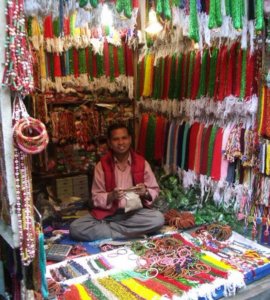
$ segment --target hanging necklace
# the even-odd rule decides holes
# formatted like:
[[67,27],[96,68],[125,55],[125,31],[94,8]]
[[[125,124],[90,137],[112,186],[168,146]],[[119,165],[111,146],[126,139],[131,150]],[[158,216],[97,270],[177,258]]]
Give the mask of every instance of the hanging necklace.
[[[14,166],[16,193],[16,211],[18,218],[18,222],[20,245],[20,250],[21,260],[24,265],[28,266],[32,262],[35,257],[35,246],[36,242],[35,235],[35,231],[33,215],[33,201],[32,197],[31,176],[31,172],[29,156],[18,148],[14,147]],[[21,108],[23,105],[22,100],[18,98],[20,96],[17,96],[14,101],[13,114],[13,123],[19,120],[24,114]]]
[[9,86],[12,91],[18,91],[23,95],[27,95],[34,89],[33,70],[33,59],[30,51],[28,42],[26,37],[25,24],[25,20],[23,4],[22,0],[12,0],[7,2],[6,12],[7,34],[6,43],[5,64],[5,68],[3,80],[3,84]]

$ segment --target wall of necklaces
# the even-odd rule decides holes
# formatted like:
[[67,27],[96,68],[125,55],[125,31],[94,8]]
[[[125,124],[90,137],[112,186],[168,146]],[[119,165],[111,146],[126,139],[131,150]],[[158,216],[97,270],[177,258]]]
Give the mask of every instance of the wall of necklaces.
[[148,43],[150,46],[140,52],[138,68],[137,87],[138,108],[141,113],[138,148],[139,152],[145,155],[148,160],[160,163],[167,174],[178,174],[184,187],[189,188],[199,183],[202,199],[211,193],[217,206],[232,207],[238,220],[244,220],[244,233],[251,227],[251,236],[260,242],[269,244],[269,165],[269,113],[267,109],[269,70],[269,47],[267,42],[264,50],[264,33],[268,37],[267,2],[263,8],[263,1],[176,1],[171,7],[171,14],[165,13],[166,9],[156,2],[156,12],[168,27],[168,34],[161,35]]
[[107,127],[114,119],[121,119],[127,122],[132,126],[133,108],[131,100],[133,96],[133,53],[132,48],[128,46],[128,41],[132,36],[132,29],[136,21],[136,2],[134,6],[135,10],[132,15],[132,7],[129,8],[129,18],[121,20],[114,4],[107,3],[113,14],[112,18],[116,26],[101,26],[100,21],[103,6],[94,1],[90,4],[86,1],[74,1],[52,4],[50,13],[43,7],[38,11],[26,1],[26,12],[28,24],[28,30],[33,49],[34,58],[36,62],[34,73],[35,86],[39,87],[42,93],[33,96],[35,116],[47,124],[51,139],[51,144],[55,146],[36,162],[35,167],[42,172],[52,171],[69,173],[71,171],[86,171],[105,150],[100,147],[100,137],[104,139]]

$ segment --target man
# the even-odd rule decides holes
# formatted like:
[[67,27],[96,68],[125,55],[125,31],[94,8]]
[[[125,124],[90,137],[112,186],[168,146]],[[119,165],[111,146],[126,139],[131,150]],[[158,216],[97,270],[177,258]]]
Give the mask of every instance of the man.
[[164,218],[162,213],[152,208],[153,203],[159,192],[159,188],[157,182],[149,164],[143,157],[135,153],[131,148],[131,135],[127,127],[122,124],[113,124],[108,129],[108,145],[110,149],[106,155],[102,157],[95,167],[94,176],[92,187],[92,198],[94,207],[91,211],[89,215],[84,216],[73,222],[70,227],[70,234],[73,239],[84,241],[90,241],[110,238],[115,239],[132,238],[139,237],[145,234],[158,231],[164,225]]

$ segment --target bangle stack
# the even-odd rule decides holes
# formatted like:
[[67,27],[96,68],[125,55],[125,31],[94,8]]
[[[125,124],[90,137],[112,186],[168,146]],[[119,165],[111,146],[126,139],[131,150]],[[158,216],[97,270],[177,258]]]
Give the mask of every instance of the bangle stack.
[[48,134],[46,128],[44,124],[38,120],[30,117],[22,118],[18,120],[15,124],[13,129],[14,135],[14,139],[17,147],[25,153],[30,154],[34,154],[39,153],[44,150],[48,143],[49,139]]

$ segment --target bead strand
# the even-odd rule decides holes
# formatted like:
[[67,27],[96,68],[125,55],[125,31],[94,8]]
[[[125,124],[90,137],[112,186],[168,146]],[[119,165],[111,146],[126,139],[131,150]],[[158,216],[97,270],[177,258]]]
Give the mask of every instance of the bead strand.
[[[32,197],[31,176],[31,166],[30,162],[29,157],[18,148],[14,148],[14,170],[16,190],[16,211],[18,218],[18,222],[20,245],[20,253],[22,261],[24,265],[28,265],[32,262],[35,257],[35,248],[36,242],[35,229],[33,217],[33,201]],[[16,98],[14,101],[13,118],[13,123],[17,122],[21,118],[22,112],[21,108],[22,106],[20,102],[21,100]]]
[[24,0],[8,0],[6,8],[6,42],[5,49],[6,47],[5,60],[5,69],[3,81],[3,84],[9,86],[11,90],[19,92],[24,96],[31,93],[34,89],[33,70],[33,60],[28,42],[27,37],[25,26],[24,4]]

